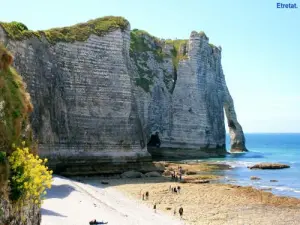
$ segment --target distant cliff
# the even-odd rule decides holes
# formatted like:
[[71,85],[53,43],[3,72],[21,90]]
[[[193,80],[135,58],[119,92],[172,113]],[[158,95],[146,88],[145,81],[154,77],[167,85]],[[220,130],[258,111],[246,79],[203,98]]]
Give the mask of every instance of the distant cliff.
[[8,23],[0,23],[0,39],[15,56],[14,65],[23,76],[28,86],[34,107],[31,121],[35,136],[39,141],[40,153],[51,159],[52,166],[58,171],[66,172],[79,171],[90,171],[101,172],[103,165],[113,166],[117,172],[122,164],[132,165],[132,168],[151,160],[150,152],[153,157],[181,158],[218,156],[226,154],[225,141],[224,108],[227,116],[231,139],[231,151],[246,151],[243,131],[237,120],[232,99],[227,88],[221,64],[221,49],[210,44],[205,34],[192,31],[189,40],[160,40],[143,31],[137,30],[131,31],[128,21],[120,17],[105,17],[68,27],[51,29],[46,31],[29,31],[25,25],[16,22]]

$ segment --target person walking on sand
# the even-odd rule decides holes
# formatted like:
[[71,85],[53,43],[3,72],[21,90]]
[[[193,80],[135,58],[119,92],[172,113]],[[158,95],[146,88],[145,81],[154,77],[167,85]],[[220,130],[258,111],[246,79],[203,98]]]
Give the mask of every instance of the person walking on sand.
[[180,193],[181,187],[179,185],[177,188],[177,192]]
[[155,214],[156,212],[156,202],[153,207]]
[[149,198],[149,192],[147,191],[145,195],[147,201]]
[[175,191],[173,192],[177,194],[177,190],[175,186],[173,190]]
[[183,212],[183,208],[181,206],[179,209],[180,218],[182,219]]
[[145,200],[145,196],[143,192],[142,196],[142,200]]
[[174,213],[173,211],[175,217],[176,213],[176,207],[174,207]]

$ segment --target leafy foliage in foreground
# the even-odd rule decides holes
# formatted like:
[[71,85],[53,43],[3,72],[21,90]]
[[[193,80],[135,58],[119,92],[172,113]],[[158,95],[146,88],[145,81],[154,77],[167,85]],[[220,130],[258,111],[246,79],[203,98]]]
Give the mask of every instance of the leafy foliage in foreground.
[[10,199],[14,201],[21,200],[19,199],[33,201],[37,204],[41,204],[42,199],[46,192],[46,188],[51,188],[52,175],[52,171],[45,165],[47,163],[47,159],[40,159],[39,156],[31,154],[28,147],[24,147],[25,143],[23,141],[23,147],[17,147],[8,158],[9,163],[11,170],[11,175],[10,186],[11,190],[10,195]]

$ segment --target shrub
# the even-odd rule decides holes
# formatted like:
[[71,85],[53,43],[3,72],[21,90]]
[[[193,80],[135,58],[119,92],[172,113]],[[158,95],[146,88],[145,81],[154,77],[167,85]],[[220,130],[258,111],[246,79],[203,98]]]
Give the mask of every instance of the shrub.
[[12,63],[12,56],[2,44],[0,44],[0,151],[11,152],[12,143],[19,145],[24,136],[26,141],[29,145],[32,138],[28,130],[22,129],[29,124],[29,113],[33,111],[33,107],[31,103],[29,94],[27,93],[26,86],[22,78],[11,65]]
[[11,170],[10,185],[11,190],[10,194],[10,198],[13,202],[21,199],[24,200],[35,201],[33,202],[37,204],[41,204],[43,198],[46,193],[46,188],[51,188],[52,172],[47,169],[49,168],[45,166],[47,159],[42,160],[36,155],[31,154],[28,147],[25,147],[25,143],[23,141],[23,147],[17,147],[8,158]]

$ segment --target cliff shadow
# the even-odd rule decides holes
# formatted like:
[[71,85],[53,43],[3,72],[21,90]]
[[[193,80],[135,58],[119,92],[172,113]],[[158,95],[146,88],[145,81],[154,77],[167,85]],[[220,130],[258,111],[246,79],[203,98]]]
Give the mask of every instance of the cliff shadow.
[[42,208],[41,207],[41,212],[42,216],[51,216],[64,217],[68,217],[66,216],[61,214],[53,211],[51,210],[46,209]]
[[75,190],[74,187],[71,186],[66,184],[61,184],[63,185],[52,185],[51,189],[48,190],[46,195],[45,198],[46,199],[56,198],[61,199],[65,198],[69,196],[71,192]]

